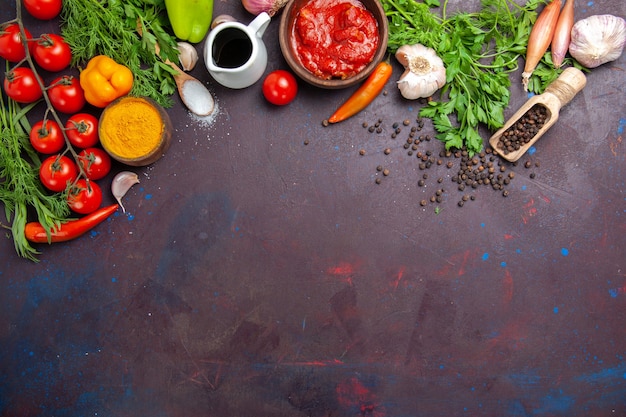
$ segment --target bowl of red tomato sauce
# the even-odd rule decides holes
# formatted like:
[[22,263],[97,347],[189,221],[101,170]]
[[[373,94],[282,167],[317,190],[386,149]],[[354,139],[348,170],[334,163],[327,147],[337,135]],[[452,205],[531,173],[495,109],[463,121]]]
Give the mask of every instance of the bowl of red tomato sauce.
[[362,82],[374,69],[386,55],[388,23],[383,7],[379,0],[291,0],[282,11],[279,32],[279,40],[282,53],[289,66],[300,78],[312,85],[327,89],[337,89],[349,87]]

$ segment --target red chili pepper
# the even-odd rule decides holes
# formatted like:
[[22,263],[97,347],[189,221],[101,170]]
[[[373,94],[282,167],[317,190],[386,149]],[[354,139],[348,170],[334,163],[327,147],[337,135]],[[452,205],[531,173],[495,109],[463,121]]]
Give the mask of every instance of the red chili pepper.
[[381,92],[392,73],[392,67],[388,61],[381,61],[370,75],[358,90],[343,104],[342,104],[328,120],[329,123],[336,123],[345,120],[361,111],[371,103]]
[[51,231],[48,236],[45,229],[39,222],[31,222],[26,224],[25,229],[25,235],[27,240],[36,243],[50,243],[67,241],[76,238],[80,236],[105,220],[119,208],[119,204],[115,204],[101,208],[77,220],[71,220],[61,224],[59,228]]

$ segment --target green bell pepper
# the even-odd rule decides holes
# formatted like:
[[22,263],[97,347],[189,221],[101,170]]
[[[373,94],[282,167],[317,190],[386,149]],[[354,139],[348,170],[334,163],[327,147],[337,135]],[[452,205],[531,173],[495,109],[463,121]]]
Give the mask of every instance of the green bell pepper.
[[203,40],[210,27],[212,21],[213,5],[213,0],[165,0],[165,5],[170,23],[177,38],[193,43],[198,43]]

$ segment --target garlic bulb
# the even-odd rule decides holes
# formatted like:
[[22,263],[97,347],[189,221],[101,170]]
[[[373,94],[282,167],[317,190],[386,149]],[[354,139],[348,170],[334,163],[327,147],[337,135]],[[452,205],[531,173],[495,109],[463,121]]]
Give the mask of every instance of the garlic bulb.
[[179,52],[179,61],[183,70],[188,71],[192,70],[195,66],[199,58],[197,51],[194,46],[186,42],[177,42],[177,48]]
[[397,49],[395,56],[397,60],[405,67],[405,71],[402,75],[397,83],[403,97],[409,99],[426,98],[431,96],[446,83],[446,71],[443,62],[432,48],[429,48],[420,44],[404,45]]
[[571,33],[571,40],[569,48],[569,53],[573,57],[581,64],[588,68],[595,68],[607,62],[613,61],[619,58],[623,50],[626,39],[626,22],[623,18],[607,14],[605,15],[594,15],[576,22],[573,27]]

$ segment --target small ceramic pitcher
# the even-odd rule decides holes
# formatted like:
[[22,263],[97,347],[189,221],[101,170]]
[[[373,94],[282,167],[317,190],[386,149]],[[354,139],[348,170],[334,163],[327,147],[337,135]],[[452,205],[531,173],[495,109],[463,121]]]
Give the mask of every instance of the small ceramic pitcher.
[[262,39],[264,33],[272,18],[264,12],[259,15],[247,26],[239,22],[226,22],[220,24],[210,31],[204,49],[204,58],[208,71],[215,80],[224,86],[234,89],[241,89],[252,85],[262,77],[267,65],[267,51]]

